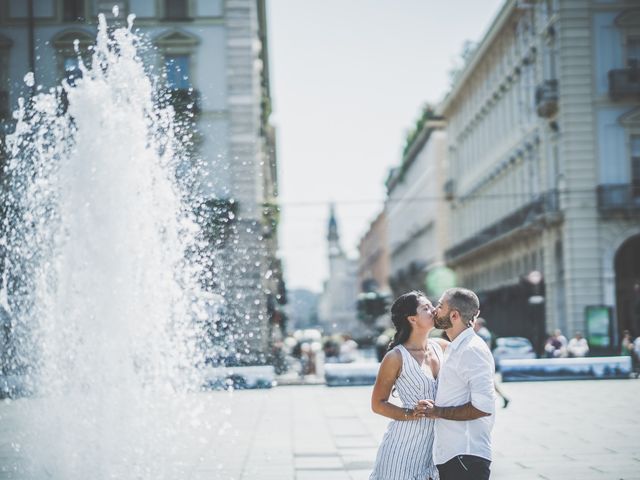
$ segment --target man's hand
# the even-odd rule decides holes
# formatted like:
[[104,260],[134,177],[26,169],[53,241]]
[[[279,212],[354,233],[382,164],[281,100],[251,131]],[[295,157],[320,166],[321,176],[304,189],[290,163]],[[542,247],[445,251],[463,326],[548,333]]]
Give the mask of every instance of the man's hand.
[[437,418],[435,415],[435,401],[431,399],[429,399],[419,400],[418,404],[423,410],[424,412],[424,416],[428,418]]

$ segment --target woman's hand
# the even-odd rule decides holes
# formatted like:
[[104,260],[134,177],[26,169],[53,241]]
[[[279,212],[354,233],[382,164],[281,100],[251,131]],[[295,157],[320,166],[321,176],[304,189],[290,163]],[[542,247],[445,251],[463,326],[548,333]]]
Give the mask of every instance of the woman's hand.
[[434,414],[435,401],[431,399],[426,399],[424,400],[420,400],[419,403],[420,408],[423,417],[431,418],[435,418],[433,414]]
[[405,417],[408,419],[412,418],[415,419],[423,418],[427,417],[427,412],[428,414],[429,407],[433,405],[433,400],[420,400],[416,406],[412,409],[405,409]]

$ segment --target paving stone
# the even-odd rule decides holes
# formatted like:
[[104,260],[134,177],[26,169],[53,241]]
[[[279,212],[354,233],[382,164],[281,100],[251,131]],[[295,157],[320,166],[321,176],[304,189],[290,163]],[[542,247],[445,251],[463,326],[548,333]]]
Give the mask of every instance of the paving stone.
[[[368,480],[381,439],[390,421],[372,413],[370,407],[371,387],[328,388],[321,386],[279,387],[265,391],[209,392],[196,397],[202,408],[196,426],[185,426],[177,431],[171,445],[164,446],[157,461],[167,466],[162,477],[154,480],[317,480]],[[506,383],[503,388],[512,401],[507,409],[497,408],[494,432],[494,457],[492,480],[569,479],[640,480],[640,405],[638,399],[640,380],[593,381]],[[12,440],[28,441],[29,437],[21,428],[36,410],[43,408],[38,400],[24,399],[17,402],[0,403],[0,480],[50,480],[51,476],[18,474],[13,466],[26,470],[29,461],[11,447]],[[60,441],[64,441],[64,432],[60,432]],[[608,394],[603,398],[603,388]]]

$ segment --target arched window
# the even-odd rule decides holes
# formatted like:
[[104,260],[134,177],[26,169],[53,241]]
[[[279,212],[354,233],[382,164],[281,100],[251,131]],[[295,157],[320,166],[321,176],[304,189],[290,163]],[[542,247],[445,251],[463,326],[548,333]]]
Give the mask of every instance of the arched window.
[[9,119],[11,111],[9,93],[9,55],[13,42],[10,38],[0,35],[0,122]]
[[164,15],[165,19],[172,20],[185,20],[190,18],[189,11],[189,0],[164,0]]
[[615,25],[621,29],[624,33],[625,40],[624,49],[625,66],[629,68],[640,68],[640,10],[636,9],[626,11],[619,15],[615,20]]
[[[76,79],[81,77],[81,72],[79,68],[79,63],[80,59],[86,64],[90,63],[91,53],[91,48],[94,44],[94,37],[85,31],[77,30],[59,32],[52,40],[52,44],[56,51],[58,56],[58,68],[60,77],[65,78],[72,84]],[[79,58],[74,45],[77,40],[80,56]]]
[[163,70],[165,74],[165,82],[171,102],[179,115],[190,112],[197,113],[200,109],[199,92],[194,88],[195,68],[193,57],[200,40],[196,36],[177,30],[172,30],[156,38],[154,42],[161,54]]
[[62,5],[63,8],[62,13],[64,21],[84,21],[86,17],[86,11],[85,0],[63,0]]
[[154,41],[162,55],[163,61],[163,66],[166,73],[166,84],[169,89],[174,90],[179,90],[188,89],[193,87],[193,69],[192,58],[196,48],[200,41],[197,37],[180,31],[175,30],[162,35]]
[[636,204],[640,199],[640,108],[635,108],[626,113],[619,118],[618,122],[625,128],[627,144],[627,158],[629,159],[628,170],[629,185],[628,186],[628,195],[625,195],[625,200],[632,201]]

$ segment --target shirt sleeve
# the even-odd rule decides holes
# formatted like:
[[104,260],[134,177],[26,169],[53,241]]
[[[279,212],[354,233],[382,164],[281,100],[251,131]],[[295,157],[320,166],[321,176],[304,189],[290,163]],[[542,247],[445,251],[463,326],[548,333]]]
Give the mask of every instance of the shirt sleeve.
[[479,348],[471,348],[466,350],[463,355],[460,364],[460,372],[466,380],[469,386],[471,394],[471,402],[474,407],[486,413],[494,413],[495,407],[495,397],[494,378],[495,366],[490,352],[486,352]]

